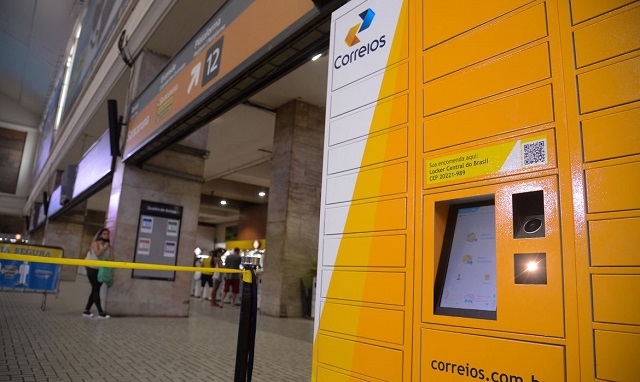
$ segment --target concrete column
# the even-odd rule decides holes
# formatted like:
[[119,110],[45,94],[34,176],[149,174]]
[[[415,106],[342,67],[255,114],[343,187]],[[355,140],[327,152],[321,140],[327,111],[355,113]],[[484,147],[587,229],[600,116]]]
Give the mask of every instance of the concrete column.
[[[145,163],[150,170],[145,172],[144,167],[128,165],[118,161],[112,183],[110,203],[107,215],[107,226],[112,232],[114,253],[117,261],[134,262],[141,201],[146,201],[181,206],[183,209],[176,261],[177,266],[192,266],[193,252],[196,245],[198,215],[202,182],[196,179],[202,178],[204,171],[204,158],[180,151],[173,151],[169,148],[155,156]],[[193,274],[189,272],[176,272],[175,281],[144,279],[133,279],[131,269],[115,269],[114,274],[114,283],[108,291],[104,310],[114,315],[161,316],[187,316],[189,305],[189,291]],[[151,72],[157,74],[159,65],[163,61],[147,53],[139,58],[136,64],[139,71],[134,81],[141,90],[146,84],[142,77],[152,78]],[[206,150],[208,130],[204,127],[181,142],[182,146]]]
[[317,259],[323,146],[325,110],[322,108],[294,100],[282,106],[277,110],[272,165],[272,174],[269,193],[267,236],[267,250],[265,258],[265,267],[262,280],[261,313],[272,316],[287,317],[302,317],[302,307],[300,280],[310,269]]
[[[49,246],[61,247],[64,252],[64,258],[78,259],[85,257],[80,254],[84,227],[84,216],[80,213],[69,214],[64,217],[57,220],[49,220],[44,231],[44,242]],[[65,281],[72,281],[76,279],[77,267],[75,266],[62,265],[60,271],[60,280]]]

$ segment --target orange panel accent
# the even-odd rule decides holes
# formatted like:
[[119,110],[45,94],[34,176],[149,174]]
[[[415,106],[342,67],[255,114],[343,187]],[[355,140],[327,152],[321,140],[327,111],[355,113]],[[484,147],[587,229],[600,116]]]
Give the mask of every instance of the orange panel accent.
[[551,122],[554,118],[552,90],[550,84],[542,87],[511,95],[456,112],[424,120],[424,130],[423,143],[425,152],[435,150],[492,136],[528,127]]
[[589,222],[589,240],[591,255],[591,264],[594,266],[640,266],[640,253],[638,249],[637,237],[640,232],[640,218],[631,218],[627,219],[603,220],[593,221]]
[[609,323],[633,325],[640,325],[640,299],[637,292],[640,291],[640,275],[593,275],[592,280],[593,306],[594,312],[594,321]]
[[574,25],[620,7],[633,2],[635,0],[571,0],[571,7]]
[[506,0],[485,2],[473,0],[443,1],[439,0],[423,0],[423,49],[440,43],[496,18],[523,5],[532,2],[532,0]]
[[595,359],[596,377],[602,380],[613,381],[637,381],[640,374],[640,362],[638,362],[638,354],[640,354],[640,334],[635,334],[595,330]]
[[403,381],[402,364],[403,356],[403,352],[399,350],[372,345],[360,342],[351,341],[323,335],[319,335],[318,358],[320,364],[325,364],[387,381]]
[[[544,43],[528,49],[500,57],[494,61],[473,67],[427,84],[424,88],[424,115],[430,115],[465,104],[521,87],[550,77],[551,73],[548,44]],[[526,66],[527,70],[521,70]]]
[[404,312],[396,310],[373,308],[350,305],[338,304],[326,302],[323,309],[323,314],[319,329],[357,337],[386,342],[402,345],[404,336]]
[[578,76],[578,82],[580,98],[580,108],[582,114],[628,103],[635,101],[640,100],[640,55],[631,59],[619,62],[579,75]]
[[596,23],[574,32],[574,38],[577,66],[581,67],[611,58],[636,50],[640,48],[640,7],[636,7],[626,12],[606,18]]
[[587,203],[589,213],[595,213],[613,211],[618,211],[632,209],[640,209],[640,170],[640,162],[632,163],[600,168],[589,169],[585,171],[586,179]]
[[584,158],[586,162],[608,159],[630,155],[640,154],[640,108],[634,109],[607,115],[597,118],[582,121],[582,127],[584,151]]
[[547,30],[545,7],[543,3],[509,17],[500,19],[475,30],[471,33],[467,33],[429,49],[425,53],[423,62],[424,82],[428,81],[505,52],[546,36]]

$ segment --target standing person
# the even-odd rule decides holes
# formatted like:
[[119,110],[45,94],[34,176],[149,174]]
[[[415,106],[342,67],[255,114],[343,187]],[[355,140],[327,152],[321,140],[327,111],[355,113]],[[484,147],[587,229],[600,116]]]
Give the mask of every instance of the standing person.
[[[200,279],[200,284],[202,289],[201,294],[199,300],[202,301],[204,297],[204,299],[212,300],[210,295],[213,284],[213,271],[211,270],[213,262],[213,251],[209,251],[209,257],[205,258],[203,262],[201,278]],[[209,291],[209,298],[205,297],[205,291]],[[208,290],[204,285],[208,285],[209,286]]]
[[[86,268],[87,276],[91,285],[91,290],[83,315],[85,317],[93,317],[91,310],[92,305],[95,304],[100,318],[106,319],[111,317],[103,311],[100,299],[100,290],[102,283],[98,281],[98,267],[88,266]],[[97,233],[91,246],[86,258],[88,260],[104,260],[108,259],[112,261],[114,260],[114,256],[110,241],[110,231],[106,228],[101,228]]]
[[[223,292],[221,296],[220,308],[223,308],[224,302],[227,294],[231,289],[231,306],[235,308],[236,301],[236,297],[239,291],[240,273],[226,273],[225,278],[225,282]],[[240,269],[241,260],[240,251],[237,247],[226,257],[224,268],[231,269]]]
[[[201,271],[195,271],[193,277],[192,286],[190,296],[194,297],[198,297],[200,294],[200,285],[201,275],[202,275]],[[197,257],[194,261],[194,267],[202,267],[203,263],[202,259]]]
[[[211,294],[212,298],[211,302],[211,306],[218,306],[217,299],[216,301],[217,292],[222,281],[222,272],[214,272],[213,277],[213,289]],[[222,268],[222,262],[221,257],[224,252],[224,249],[219,248],[214,251],[213,267],[218,268]]]

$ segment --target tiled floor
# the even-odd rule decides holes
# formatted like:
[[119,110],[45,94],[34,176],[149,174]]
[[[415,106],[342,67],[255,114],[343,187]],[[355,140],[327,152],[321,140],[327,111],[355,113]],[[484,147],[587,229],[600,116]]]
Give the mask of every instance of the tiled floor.
[[[218,309],[192,298],[190,318],[115,317],[107,320],[81,317],[81,311],[90,289],[87,281],[80,276],[76,282],[61,282],[59,298],[47,297],[47,311],[41,311],[42,294],[0,292],[0,381],[233,381],[238,330],[239,309]],[[297,382],[310,380],[313,327],[313,321],[304,319],[281,319],[258,315],[258,326],[252,382],[288,381]]]

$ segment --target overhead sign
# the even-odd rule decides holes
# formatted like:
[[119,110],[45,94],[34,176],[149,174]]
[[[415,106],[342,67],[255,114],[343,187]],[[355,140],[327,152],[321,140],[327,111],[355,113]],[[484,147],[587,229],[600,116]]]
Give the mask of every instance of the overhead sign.
[[203,102],[231,79],[248,67],[293,32],[304,19],[318,14],[311,0],[282,0],[278,1],[262,0],[237,0],[227,2],[216,14],[167,65],[164,69],[133,103],[123,156],[125,160],[152,140],[173,123]]

